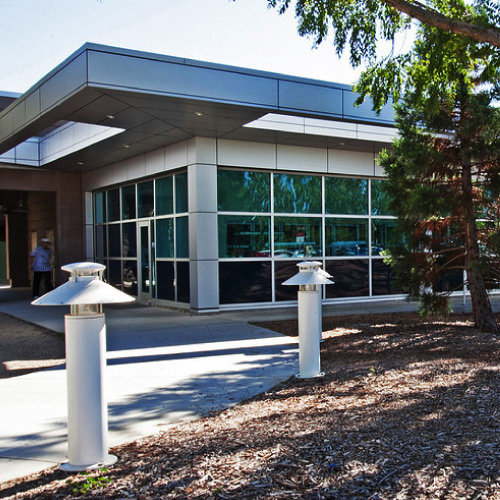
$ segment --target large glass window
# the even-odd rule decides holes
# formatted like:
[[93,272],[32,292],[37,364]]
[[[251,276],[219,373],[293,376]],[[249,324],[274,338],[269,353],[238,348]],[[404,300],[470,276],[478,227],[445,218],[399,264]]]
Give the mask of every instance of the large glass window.
[[270,173],[244,171],[218,170],[217,177],[217,202],[219,211],[250,212],[257,212],[261,213],[270,211]]
[[117,221],[120,219],[120,196],[119,189],[118,188],[107,191],[106,202],[106,206],[107,208],[106,213],[107,217],[106,219],[108,222]]
[[298,286],[283,285],[283,282],[295,275],[298,271],[297,261],[275,261],[274,267],[275,301],[297,300]]
[[167,219],[158,219],[156,222],[156,258],[174,258],[174,218],[169,218]]
[[164,300],[175,301],[175,266],[174,262],[168,261],[157,261],[157,298]]
[[236,262],[219,262],[219,291],[221,304],[264,302],[268,302],[272,300],[271,283],[271,261],[255,261],[251,262],[245,261]]
[[95,226],[95,254],[97,259],[101,259],[107,256],[106,233],[106,226]]
[[105,222],[105,192],[99,192],[95,193],[94,200],[94,209],[95,223],[98,224]]
[[399,287],[395,282],[395,277],[393,272],[389,265],[386,264],[383,259],[372,259],[372,291],[373,295],[385,295],[398,294],[403,293]]
[[185,173],[175,175],[175,179],[176,209],[176,213],[183,213],[188,212],[188,198],[187,175],[186,173]]
[[234,257],[270,257],[270,217],[260,216],[228,215],[222,215],[218,217],[218,233],[219,257],[223,258]]
[[274,174],[274,208],[275,212],[284,213],[297,213],[304,214],[321,213],[321,178],[318,176],[309,176],[289,174]]
[[354,259],[345,260],[334,260],[326,261],[326,271],[333,277],[332,280],[336,283],[326,286],[326,298],[354,297],[369,296],[369,260]]
[[327,214],[350,215],[368,215],[368,181],[365,179],[343,178],[325,177],[325,208]]
[[334,218],[327,218],[325,222],[326,241],[325,252],[327,256],[351,256],[368,255],[368,250],[369,246],[368,239],[368,219]]
[[121,245],[120,228],[120,224],[113,224],[108,226],[108,233],[109,243],[108,247],[109,251],[109,257],[121,257]]
[[123,220],[132,219],[136,218],[136,204],[135,185],[129,185],[121,188],[121,217]]
[[371,215],[392,215],[389,207],[390,203],[390,197],[386,192],[384,188],[384,180],[379,180],[375,179],[371,181]]
[[176,223],[176,258],[189,258],[189,245],[188,222],[188,217],[178,217],[175,219]]
[[168,215],[173,213],[173,176],[163,178],[155,180],[156,209],[156,215]]
[[296,258],[308,258],[322,255],[321,244],[321,218],[303,217],[275,217],[274,222],[274,257],[285,258],[289,257]]
[[122,243],[123,257],[137,257],[137,240],[136,225],[135,221],[130,223],[124,223],[122,226]]
[[154,216],[154,208],[153,185],[153,181],[147,181],[137,185],[137,216],[140,218],[150,217]]
[[383,255],[390,245],[396,241],[397,234],[396,231],[396,219],[372,219],[372,255],[379,256]]

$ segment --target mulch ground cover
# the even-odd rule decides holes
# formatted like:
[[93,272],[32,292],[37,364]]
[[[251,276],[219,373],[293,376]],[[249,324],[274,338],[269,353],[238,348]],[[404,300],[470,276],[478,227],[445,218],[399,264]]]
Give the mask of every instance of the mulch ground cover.
[[[264,394],[219,413],[194,422],[175,426],[160,434],[112,449],[120,460],[107,470],[83,474],[68,474],[54,469],[0,485],[0,498],[47,499],[71,498],[150,499],[331,499],[357,500],[500,499],[500,376],[498,363],[500,339],[475,329],[467,316],[453,316],[447,321],[422,322],[413,314],[339,317],[324,319],[321,364],[326,376],[308,380],[292,378]],[[287,335],[297,335],[296,321],[264,324]]]

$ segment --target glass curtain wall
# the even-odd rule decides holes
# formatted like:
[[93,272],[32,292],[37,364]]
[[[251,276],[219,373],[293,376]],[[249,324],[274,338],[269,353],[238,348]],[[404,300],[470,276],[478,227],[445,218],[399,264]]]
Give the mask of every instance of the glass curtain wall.
[[384,252],[394,235],[395,219],[388,211],[388,200],[382,188],[383,179],[370,179],[224,169],[220,168],[217,176],[219,267],[219,296],[221,305],[226,304],[296,300],[296,288],[280,284],[298,271],[297,262],[307,259],[319,260],[333,277],[335,284],[325,287],[326,298],[366,297],[401,293],[394,287],[391,269],[383,262]]
[[[190,303],[189,274],[188,218],[187,173],[182,172],[156,179],[122,186],[94,193],[94,251],[96,261],[106,265],[106,279],[111,284],[134,296],[139,296],[139,270],[147,270],[147,277],[142,277],[152,298],[185,303]],[[144,231],[139,239],[139,223]],[[145,247],[145,234],[148,239]]]

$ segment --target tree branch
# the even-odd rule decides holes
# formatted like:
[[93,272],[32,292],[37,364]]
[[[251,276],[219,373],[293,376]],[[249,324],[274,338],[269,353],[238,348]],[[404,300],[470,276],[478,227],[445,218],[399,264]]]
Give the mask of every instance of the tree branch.
[[434,10],[430,9],[418,2],[413,3],[405,0],[381,0],[387,5],[416,19],[425,24],[460,35],[468,37],[479,42],[484,42],[496,47],[500,48],[500,30],[493,28],[450,18]]

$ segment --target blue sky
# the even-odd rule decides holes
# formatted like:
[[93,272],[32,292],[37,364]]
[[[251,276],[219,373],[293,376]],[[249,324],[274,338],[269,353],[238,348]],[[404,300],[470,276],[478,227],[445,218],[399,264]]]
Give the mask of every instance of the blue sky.
[[0,0],[0,16],[3,25],[0,31],[0,90],[12,92],[24,92],[69,55],[86,42],[91,42],[208,61],[344,83],[354,83],[360,72],[351,69],[346,58],[339,60],[330,44],[326,43],[315,50],[311,40],[297,35],[297,24],[292,11],[282,16],[267,7],[267,0],[132,0]]

